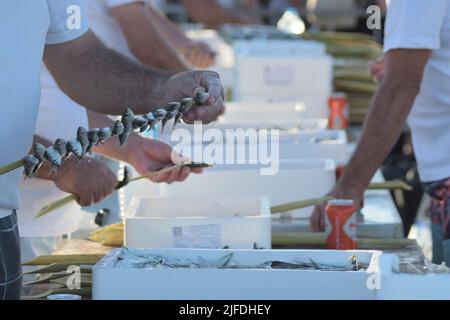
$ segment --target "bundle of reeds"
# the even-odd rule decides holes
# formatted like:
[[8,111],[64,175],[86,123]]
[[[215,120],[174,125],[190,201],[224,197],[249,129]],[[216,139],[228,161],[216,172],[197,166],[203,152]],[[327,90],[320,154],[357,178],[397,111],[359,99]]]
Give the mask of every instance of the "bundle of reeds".
[[327,52],[335,58],[334,77],[333,85],[336,91],[345,92],[349,99],[349,113],[350,121],[354,123],[362,123],[368,111],[371,99],[378,86],[368,71],[368,63],[382,55],[382,47],[369,36],[363,34],[339,32],[319,32],[315,33],[306,33],[301,36],[305,39],[320,41],[326,44],[327,48]]

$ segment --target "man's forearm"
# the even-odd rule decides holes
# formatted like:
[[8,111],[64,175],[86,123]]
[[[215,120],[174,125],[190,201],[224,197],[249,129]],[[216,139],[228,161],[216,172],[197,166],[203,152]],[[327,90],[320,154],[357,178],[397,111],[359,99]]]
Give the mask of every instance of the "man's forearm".
[[160,34],[169,42],[170,42],[173,47],[179,49],[188,46],[191,40],[179,29],[174,25],[167,18],[163,16],[156,10],[150,6],[148,8],[148,13],[150,17],[151,21]]
[[362,191],[366,189],[376,171],[392,149],[401,133],[418,91],[418,86],[405,87],[400,84],[386,82],[381,85],[374,98],[364,126],[363,134],[351,159],[346,167],[345,171],[339,183],[342,188]]
[[108,114],[120,114],[128,107],[132,107],[135,112],[142,113],[155,110],[163,97],[163,85],[172,74],[146,67],[123,56],[110,49],[106,48],[93,33],[90,31],[81,37],[68,43],[55,45],[46,45],[44,59],[48,68],[63,91],[80,104],[98,112]]

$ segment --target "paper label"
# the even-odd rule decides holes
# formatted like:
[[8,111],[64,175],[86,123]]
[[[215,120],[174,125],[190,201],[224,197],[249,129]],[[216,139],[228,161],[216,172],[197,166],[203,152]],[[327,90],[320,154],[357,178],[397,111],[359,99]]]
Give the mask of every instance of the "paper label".
[[205,225],[177,226],[172,229],[174,243],[174,247],[179,248],[209,248],[213,249],[222,248],[221,229],[219,224],[207,224]]
[[283,66],[266,66],[264,72],[265,70],[265,81],[267,85],[278,85],[289,86],[293,85],[294,81],[294,69],[287,65]]

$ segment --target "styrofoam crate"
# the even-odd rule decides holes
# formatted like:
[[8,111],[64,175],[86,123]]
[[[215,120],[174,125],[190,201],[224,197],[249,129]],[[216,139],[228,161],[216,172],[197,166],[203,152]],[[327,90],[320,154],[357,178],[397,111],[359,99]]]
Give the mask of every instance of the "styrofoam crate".
[[[286,160],[293,159],[333,159],[337,165],[344,165],[347,161],[348,157],[347,152],[347,138],[344,130],[301,130],[295,133],[280,132],[279,136],[273,136],[269,135],[265,138],[260,137],[252,138],[248,137],[240,139],[233,136],[225,136],[223,140],[217,141],[205,141],[202,139],[194,139],[187,143],[183,141],[177,143],[177,141],[167,141],[173,146],[175,151],[186,157],[190,158],[195,162],[205,162],[214,164],[214,159],[209,159],[205,158],[214,148],[223,154],[222,160],[228,156],[227,150],[232,146],[235,163],[241,154],[236,150],[245,150],[245,159],[249,160],[254,159],[275,157]],[[267,145],[268,151],[264,156],[259,148],[261,143]]]
[[401,273],[398,271],[399,261],[399,256],[392,254],[386,255],[382,254],[381,263],[392,266],[392,268],[386,268],[381,271],[380,288],[377,293],[377,299],[382,300],[450,300],[450,273],[413,274]]
[[315,41],[295,40],[296,41],[288,40],[260,40],[257,39],[253,40],[241,40],[233,41],[232,47],[236,56],[244,55],[245,56],[273,56],[277,57],[282,56],[290,56],[301,57],[310,56],[314,57],[326,55],[326,45],[320,42]]
[[150,197],[138,197],[134,199],[124,220],[125,224],[125,246],[133,248],[207,248],[218,249],[226,246],[232,249],[253,249],[255,245],[262,248],[271,248],[271,214],[268,198],[189,197],[188,196],[166,198]]
[[[280,94],[274,94],[270,92],[251,92],[245,93],[241,92],[233,96],[233,101],[240,103],[270,103],[277,104],[294,103],[301,101],[305,108],[305,118],[328,118],[329,114],[329,109],[328,105],[329,93],[317,94],[310,94],[294,92],[288,92]],[[226,106],[227,106],[226,110],[229,110],[227,102]]]
[[231,123],[227,122],[223,119],[217,122],[206,125],[196,124],[197,125],[178,124],[174,130],[166,130],[162,133],[158,132],[156,138],[169,143],[178,141],[178,137],[188,134],[194,139],[203,136],[208,129],[219,130],[222,136],[226,136],[227,130],[242,130],[240,131],[254,130],[258,131],[262,129],[276,129],[282,132],[291,132],[295,133],[301,130],[315,130],[326,129],[328,125],[328,119],[324,118],[316,118],[312,119],[308,118],[299,120],[293,119],[289,120],[285,119],[278,120],[274,119],[270,121],[261,122],[254,122],[250,119],[245,123]]
[[[130,299],[172,299],[206,300],[215,299],[225,300],[326,299],[376,299],[377,291],[368,287],[368,282],[373,275],[372,271],[392,267],[379,265],[381,252],[375,251],[287,250],[205,250],[171,249],[129,249],[139,255],[148,254],[158,254],[165,258],[186,259],[194,260],[200,257],[208,261],[215,261],[231,253],[233,262],[252,267],[247,269],[235,269],[149,268],[145,269],[129,268],[117,268],[118,257],[125,248],[113,250],[93,267],[93,299],[99,300]],[[291,263],[311,263],[311,260],[319,264],[339,266],[347,266],[350,258],[355,253],[360,264],[369,265],[368,271],[336,271],[269,269],[254,269],[259,265],[268,261],[281,261]]]
[[238,56],[236,59],[236,80],[233,95],[237,101],[241,100],[241,96],[249,94],[256,94],[262,97],[272,97],[272,99],[283,98],[290,96],[300,98],[304,95],[307,96],[315,95],[328,98],[332,91],[332,59],[326,56],[312,57],[301,57],[297,58],[291,57],[256,57]]
[[225,113],[222,117],[227,123],[245,123],[249,121],[256,123],[261,122],[266,122],[274,120],[283,120],[288,121],[294,119],[327,118],[328,116],[327,108],[317,108],[306,104],[302,101],[286,101],[278,102],[262,101],[231,102],[227,103]]
[[[278,164],[279,170],[275,175],[261,175],[261,164],[249,164],[217,165],[208,169],[201,175],[192,175],[182,183],[166,185],[159,185],[161,195],[173,197],[194,192],[201,190],[202,195],[209,196],[252,197],[268,196],[271,205],[277,205],[305,199],[320,197],[330,190],[335,182],[335,166],[333,160],[319,159],[317,160],[280,160]],[[313,208],[306,208],[286,213],[299,218],[309,217]]]

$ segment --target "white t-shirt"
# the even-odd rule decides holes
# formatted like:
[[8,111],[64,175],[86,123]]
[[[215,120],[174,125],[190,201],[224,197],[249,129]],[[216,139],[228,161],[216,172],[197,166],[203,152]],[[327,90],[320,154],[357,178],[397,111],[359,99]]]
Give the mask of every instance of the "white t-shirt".
[[[0,30],[0,71],[1,122],[0,129],[0,166],[19,160],[27,154],[32,143],[32,139],[35,127],[40,95],[40,72],[43,52],[45,44],[55,44],[69,41],[83,35],[88,29],[88,21],[84,13],[84,1],[77,0],[4,0],[1,7]],[[4,175],[0,176],[0,218],[7,216],[15,209],[19,209],[19,202],[18,187],[22,172],[22,168]],[[81,9],[81,29],[69,29],[66,24],[71,15],[67,13],[67,8],[72,5],[78,5]]]
[[[28,179],[20,184],[20,192],[22,200],[20,206],[21,210],[17,213],[22,237],[58,236],[74,232],[78,229],[83,210],[76,203],[65,206],[38,220],[34,219],[38,211],[44,206],[67,195],[56,187],[53,182],[37,179]],[[42,91],[38,117],[35,133],[50,141],[60,138],[67,140],[73,138],[79,126],[88,127],[88,121],[85,108],[79,105],[62,92],[49,72],[44,66],[41,73],[41,83]],[[139,0],[87,0],[87,13],[91,28],[106,45],[132,58],[125,38],[117,22],[109,13],[109,8],[133,2],[139,2]]]
[[[47,237],[58,236],[71,233],[78,229],[82,213],[80,206],[75,203],[67,205],[39,219],[35,219],[36,215],[42,207],[52,202],[68,195],[68,194],[57,188],[53,182],[40,179],[27,179],[21,181],[19,188],[20,196],[20,209],[18,212],[18,218],[21,237]],[[42,65],[41,80],[41,102],[40,102],[35,134],[40,136],[50,141],[54,141],[59,138],[65,139],[66,141],[74,137],[79,126],[88,127],[88,122],[86,109],[82,107],[72,100],[60,90],[55,81],[46,68]]]
[[118,23],[110,13],[109,10],[113,7],[135,2],[143,2],[143,0],[87,0],[88,8],[88,15],[92,30],[95,32],[105,45],[131,58],[134,58],[128,46],[127,40]]
[[450,177],[450,0],[434,0],[430,1],[418,0],[392,0],[389,4],[385,29],[385,37],[384,52],[394,49],[429,49],[433,51],[430,59],[426,65],[419,95],[417,97],[408,120],[412,133],[414,150],[417,158],[420,177],[423,182],[430,182]]

